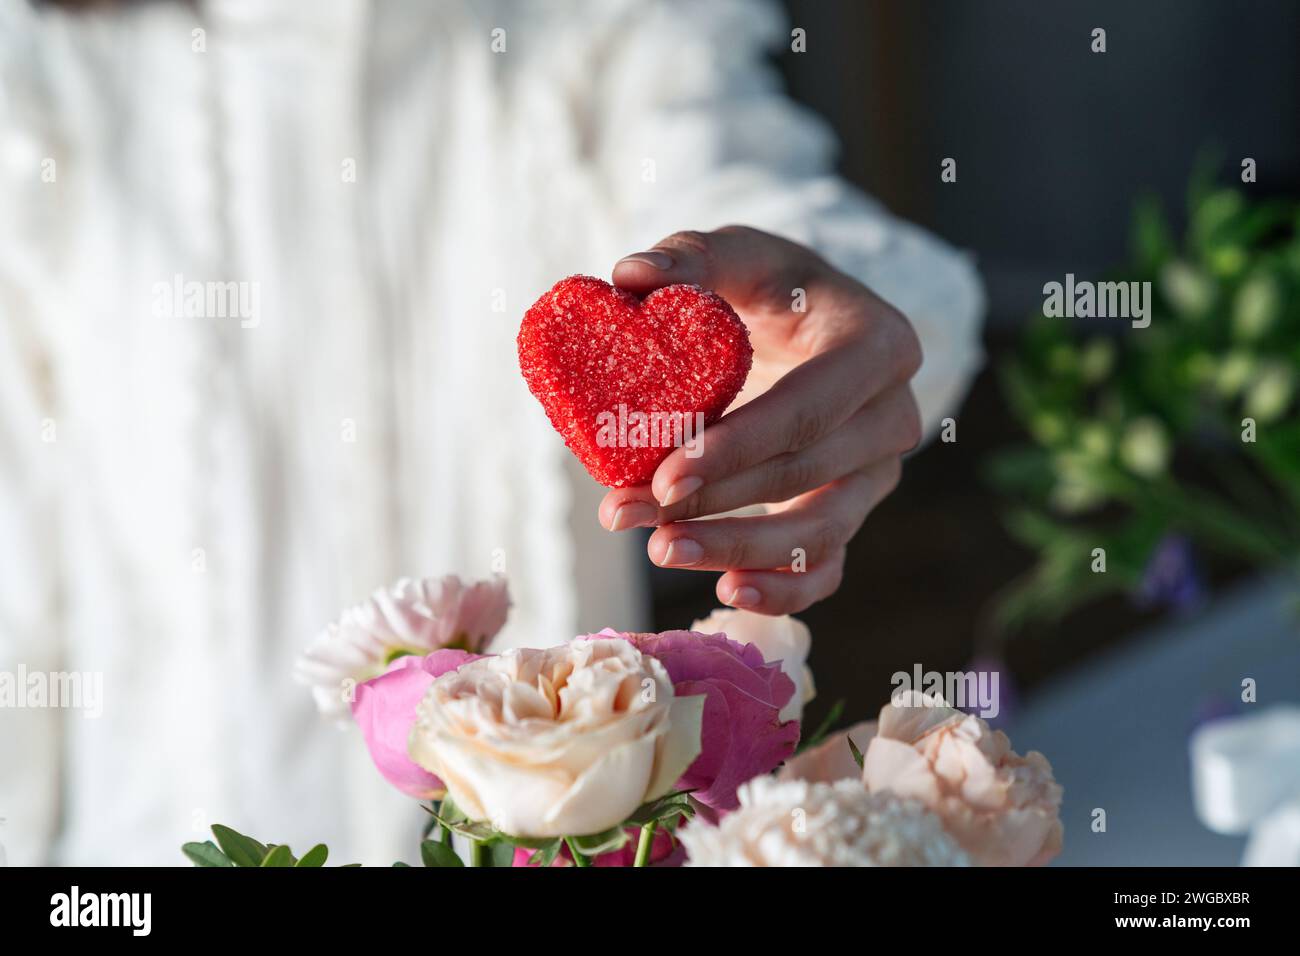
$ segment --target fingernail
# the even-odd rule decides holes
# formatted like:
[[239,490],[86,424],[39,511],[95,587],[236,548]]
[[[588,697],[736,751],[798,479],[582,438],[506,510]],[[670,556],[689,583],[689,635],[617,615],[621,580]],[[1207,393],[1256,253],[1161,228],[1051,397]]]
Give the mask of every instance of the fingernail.
[[657,250],[650,250],[629,255],[623,258],[620,262],[639,262],[659,270],[666,270],[671,268],[674,264],[672,257],[667,253]]
[[652,525],[657,517],[657,510],[654,506],[644,502],[628,502],[618,507],[613,517],[610,528],[611,532]]
[[670,486],[660,503],[662,507],[666,507],[687,497],[701,488],[704,484],[703,479],[697,476],[689,476],[679,480]]
[[747,586],[743,586],[734,590],[730,598],[726,603],[733,607],[742,608],[756,606],[761,600],[761,593],[755,588]]
[[687,567],[697,564],[703,559],[704,553],[702,546],[697,542],[688,538],[677,538],[670,542],[660,566],[667,567]]

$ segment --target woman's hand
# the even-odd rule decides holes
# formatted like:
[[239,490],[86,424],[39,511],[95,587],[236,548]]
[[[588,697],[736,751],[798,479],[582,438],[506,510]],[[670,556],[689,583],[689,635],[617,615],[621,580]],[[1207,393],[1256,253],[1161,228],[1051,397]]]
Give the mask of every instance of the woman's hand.
[[[746,227],[729,227],[710,233],[684,232],[668,237],[651,250],[626,257],[614,267],[613,284],[638,294],[675,283],[695,283],[720,294],[734,307],[750,331],[755,365],[737,405],[702,434],[702,454],[694,458],[678,447],[660,464],[649,487],[611,489],[598,509],[601,524],[611,531],[658,525],[647,546],[650,558],[659,566],[723,572],[715,590],[722,603],[768,614],[794,613],[835,592],[841,581],[846,545],[870,512],[899,482],[902,455],[918,444],[923,426],[908,383],[921,364],[920,345],[908,321],[887,303],[798,244]],[[765,503],[767,514],[693,520]]]

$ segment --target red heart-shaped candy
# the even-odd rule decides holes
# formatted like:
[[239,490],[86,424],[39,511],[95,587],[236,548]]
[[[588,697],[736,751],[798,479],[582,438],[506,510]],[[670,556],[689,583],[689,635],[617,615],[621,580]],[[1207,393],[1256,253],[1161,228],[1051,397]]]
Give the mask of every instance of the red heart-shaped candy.
[[680,444],[692,455],[702,453],[700,432],[721,416],[742,388],[753,359],[747,328],[724,299],[697,286],[673,285],[653,291],[642,299],[593,277],[573,276],[560,281],[527,311],[518,334],[519,363],[526,382],[567,444],[597,482],[612,488],[648,484],[660,462]]

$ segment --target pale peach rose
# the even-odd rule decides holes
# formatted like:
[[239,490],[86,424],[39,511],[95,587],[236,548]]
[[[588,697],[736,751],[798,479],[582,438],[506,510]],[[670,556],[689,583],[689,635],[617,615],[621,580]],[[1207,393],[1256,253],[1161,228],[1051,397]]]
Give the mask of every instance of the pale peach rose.
[[641,804],[668,792],[699,753],[703,696],[677,697],[664,666],[622,638],[582,640],[544,649],[523,648],[469,662],[433,681],[420,704],[408,748],[414,762],[443,781],[457,807],[472,819],[489,822],[500,831],[522,837],[576,836],[602,832],[625,821]]
[[841,780],[860,780],[862,773],[848,744],[850,738],[864,755],[870,742],[876,732],[876,721],[862,721],[845,730],[833,733],[820,743],[790,758],[778,772],[779,779],[831,783]]
[[739,788],[739,808],[727,814],[715,825],[698,817],[678,833],[688,854],[688,866],[757,867],[908,866],[969,866],[969,859],[945,831],[937,817],[918,802],[889,793],[869,794],[857,780],[818,784],[800,780],[780,781],[762,775]]
[[862,780],[871,792],[891,791],[901,796],[918,799],[940,817],[946,829],[978,865],[995,866],[1042,865],[1061,851],[1063,831],[1059,816],[1062,788],[1055,782],[1050,765],[1041,754],[1033,751],[1022,757],[1012,751],[1006,734],[992,730],[984,720],[948,707],[938,698],[909,691],[899,694],[881,710],[877,733],[866,748]]
[[752,644],[760,651],[766,663],[779,663],[783,671],[794,683],[796,692],[780,711],[779,718],[782,722],[801,719],[804,707],[816,694],[812,672],[806,663],[811,647],[811,635],[806,625],[791,616],[769,616],[739,609],[718,609],[704,619],[695,621],[690,630],[705,634],[725,633],[728,638],[742,644]]

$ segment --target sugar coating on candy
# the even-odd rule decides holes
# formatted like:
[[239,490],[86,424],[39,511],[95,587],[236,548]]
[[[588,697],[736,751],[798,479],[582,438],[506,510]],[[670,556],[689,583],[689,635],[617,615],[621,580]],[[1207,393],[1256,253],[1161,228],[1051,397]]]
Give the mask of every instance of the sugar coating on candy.
[[[561,280],[526,312],[517,339],[521,371],[531,392],[541,402],[553,426],[596,481],[611,488],[648,484],[660,462],[674,450],[665,415],[689,416],[685,437],[700,437],[694,430],[700,412],[705,426],[717,420],[741,391],[753,360],[747,328],[724,299],[695,285],[675,285],[655,290],[642,299],[593,277],[574,276]],[[637,429],[637,412],[664,428],[650,427],[651,444],[642,444],[648,431]],[[671,435],[677,441],[684,434],[679,429]]]

